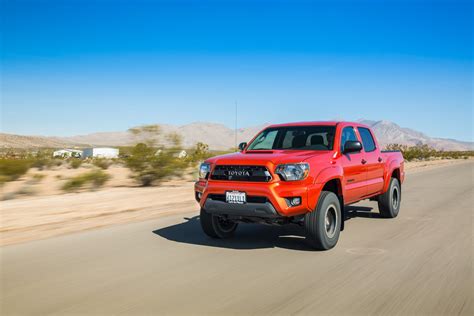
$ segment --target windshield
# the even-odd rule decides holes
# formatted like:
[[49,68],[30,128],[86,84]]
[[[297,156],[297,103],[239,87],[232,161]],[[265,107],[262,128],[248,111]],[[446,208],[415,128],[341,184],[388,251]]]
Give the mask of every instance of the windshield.
[[249,145],[247,150],[318,150],[325,151],[333,149],[335,130],[335,126],[294,126],[288,127],[270,128],[265,130],[257,136],[253,142]]

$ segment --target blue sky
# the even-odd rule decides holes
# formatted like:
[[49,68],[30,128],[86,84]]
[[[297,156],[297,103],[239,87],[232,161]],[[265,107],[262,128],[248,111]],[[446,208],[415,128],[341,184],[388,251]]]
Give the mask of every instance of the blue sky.
[[361,118],[390,120],[433,136],[473,140],[473,12],[472,1],[375,0],[357,1],[130,1],[41,1],[1,0],[1,103],[2,132],[66,136],[93,132],[124,130],[132,126],[154,123],[186,124],[195,121],[217,122],[232,127],[234,123],[234,101],[239,104],[239,127],[277,122],[338,119],[355,120]]

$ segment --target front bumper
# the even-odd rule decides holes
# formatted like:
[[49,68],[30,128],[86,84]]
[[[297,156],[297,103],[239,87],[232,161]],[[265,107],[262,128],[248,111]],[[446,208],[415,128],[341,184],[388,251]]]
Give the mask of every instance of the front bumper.
[[205,200],[204,208],[208,213],[222,215],[226,215],[242,217],[246,217],[273,218],[279,218],[281,217],[270,202],[262,203],[230,204],[225,202],[214,200],[209,198]]
[[[272,182],[268,183],[240,182],[203,180],[195,183],[196,198],[202,208],[211,213],[226,215],[233,215],[247,217],[260,217],[265,218],[290,217],[304,214],[312,210],[308,202],[308,192],[307,185],[304,181],[291,183]],[[216,195],[224,195],[228,191],[241,191],[246,193],[248,197],[264,197],[266,201],[259,203],[251,203],[249,198],[249,203],[243,204],[230,204],[223,201],[209,198]],[[285,199],[292,197],[301,197],[301,204],[294,207],[289,207]]]

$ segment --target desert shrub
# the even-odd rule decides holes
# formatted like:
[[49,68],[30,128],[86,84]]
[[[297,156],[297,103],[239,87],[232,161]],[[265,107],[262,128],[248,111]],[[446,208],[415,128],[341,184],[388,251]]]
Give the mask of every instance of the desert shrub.
[[176,153],[172,150],[164,148],[159,150],[142,143],[135,146],[130,155],[125,161],[128,168],[132,171],[133,177],[135,179],[144,186],[149,186],[155,183],[158,183],[173,176],[181,176],[188,165],[186,161],[176,157]]
[[82,160],[80,159],[75,158],[71,159],[69,163],[71,167],[71,168],[75,169],[79,168],[82,164]]
[[192,163],[197,163],[203,161],[212,156],[209,151],[209,146],[206,144],[201,142],[197,142],[196,146],[187,159]]
[[51,162],[51,159],[42,158],[38,158],[34,160],[32,164],[32,167],[41,170],[48,168]]
[[29,158],[33,161],[31,166],[32,168],[36,168],[40,170],[47,169],[52,167],[58,163],[59,159],[52,158],[52,151],[48,150],[42,150],[35,154],[30,156]]
[[32,161],[29,159],[0,159],[0,179],[1,183],[12,181],[16,180],[26,173],[32,165]]
[[31,179],[30,179],[26,182],[28,185],[32,185],[37,184],[43,180],[46,176],[47,175],[37,173],[32,175]]
[[27,184],[27,185],[22,186],[18,191],[16,191],[15,195],[35,195],[36,193],[36,191],[33,186]]
[[47,175],[36,173],[38,174],[34,174],[32,178],[37,181],[39,182],[45,178],[46,176]]
[[9,177],[4,175],[0,175],[0,185],[2,185],[7,182],[11,180],[8,179],[10,179]]
[[78,190],[82,188],[88,184],[93,190],[102,186],[110,179],[110,175],[107,174],[101,170],[94,170],[89,172],[88,172],[69,179],[66,181],[62,187],[62,190],[69,192]]
[[174,176],[183,176],[185,169],[189,164],[188,160],[179,158],[178,154],[181,150],[181,139],[179,135],[175,134],[170,134],[166,135],[166,139],[169,146],[156,145],[156,140],[159,139],[160,128],[155,126],[146,126],[137,128],[130,131],[136,138],[144,139],[144,142],[139,143],[133,147],[124,159],[126,165],[132,172],[132,177],[138,181],[142,186],[149,186],[161,182]]
[[112,164],[112,162],[110,160],[102,158],[97,158],[99,159],[95,159],[92,161],[93,165],[101,169],[105,170],[109,168]]

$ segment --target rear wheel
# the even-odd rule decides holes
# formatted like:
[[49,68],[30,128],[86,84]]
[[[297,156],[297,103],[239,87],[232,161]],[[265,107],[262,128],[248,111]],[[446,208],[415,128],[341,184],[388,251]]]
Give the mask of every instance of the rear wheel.
[[232,237],[238,225],[238,224],[225,218],[221,216],[214,215],[207,212],[203,209],[201,209],[200,216],[200,220],[201,226],[204,232],[209,236],[213,238],[219,238],[223,239]]
[[399,212],[401,200],[401,189],[399,181],[395,178],[391,178],[390,184],[388,190],[383,194],[378,197],[378,204],[380,215],[385,218],[393,218],[397,217]]
[[321,250],[327,250],[332,248],[337,244],[340,232],[341,222],[342,219],[341,214],[341,206],[337,195],[332,192],[327,191],[323,191],[320,196],[316,210],[310,213],[306,214],[304,224],[307,236],[307,240],[312,247]]

